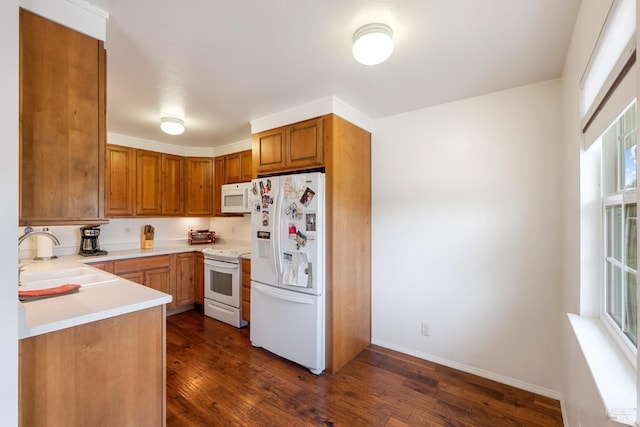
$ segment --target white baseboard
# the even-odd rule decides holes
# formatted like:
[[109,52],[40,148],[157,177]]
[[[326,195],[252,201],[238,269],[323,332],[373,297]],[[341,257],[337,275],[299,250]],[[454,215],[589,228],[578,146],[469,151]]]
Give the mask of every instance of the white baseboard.
[[563,415],[563,419],[566,419],[562,402],[562,393],[558,391],[553,390],[511,378],[498,374],[463,364],[409,348],[401,346],[378,339],[372,338],[372,344],[373,344],[409,355],[455,369],[491,380],[554,399],[561,401]]

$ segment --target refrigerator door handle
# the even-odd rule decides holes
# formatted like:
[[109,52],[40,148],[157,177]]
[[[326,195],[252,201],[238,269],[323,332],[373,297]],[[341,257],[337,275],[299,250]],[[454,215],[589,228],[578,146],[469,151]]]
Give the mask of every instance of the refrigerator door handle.
[[274,220],[274,243],[273,247],[274,251],[274,259],[276,267],[277,272],[278,285],[280,285],[282,278],[282,270],[283,270],[281,254],[281,234],[280,236],[281,230],[280,223],[281,221],[282,203],[284,197],[282,192],[283,190],[281,187],[276,200],[276,208]]
[[276,299],[292,302],[300,304],[305,304],[309,305],[313,304],[313,299],[307,298],[309,297],[290,295],[284,295],[278,292],[274,292],[267,287],[263,285],[258,285],[254,283],[253,286],[259,291]]

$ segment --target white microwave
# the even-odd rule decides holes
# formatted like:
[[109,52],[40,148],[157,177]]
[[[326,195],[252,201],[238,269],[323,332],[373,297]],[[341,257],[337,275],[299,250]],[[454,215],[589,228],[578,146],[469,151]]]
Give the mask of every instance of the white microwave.
[[249,204],[249,194],[251,186],[251,182],[244,182],[242,183],[222,185],[221,194],[221,209],[223,213],[250,213]]

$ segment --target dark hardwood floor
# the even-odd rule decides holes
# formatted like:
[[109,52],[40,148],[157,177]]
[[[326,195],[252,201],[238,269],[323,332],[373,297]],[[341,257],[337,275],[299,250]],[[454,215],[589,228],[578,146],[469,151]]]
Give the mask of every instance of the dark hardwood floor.
[[248,328],[239,329],[204,316],[198,310],[167,317],[167,426],[484,426],[563,426],[560,406],[558,401],[376,346],[372,345],[336,374],[313,375],[308,370],[263,350],[251,347]]

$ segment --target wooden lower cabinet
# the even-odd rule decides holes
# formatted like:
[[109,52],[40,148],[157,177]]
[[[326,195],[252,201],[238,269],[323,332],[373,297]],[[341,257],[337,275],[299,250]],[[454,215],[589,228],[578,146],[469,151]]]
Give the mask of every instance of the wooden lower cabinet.
[[181,307],[193,305],[195,301],[195,282],[196,274],[195,263],[196,261],[195,254],[194,252],[176,254],[176,306]]
[[251,260],[249,259],[242,258],[242,318],[248,322],[250,322],[250,305],[251,283]]
[[165,306],[158,306],[45,334],[19,340],[19,423],[20,427],[43,426],[165,426],[166,409],[165,348]]
[[195,277],[194,286],[195,284],[194,295],[195,303],[203,307],[204,305],[204,257],[203,253],[198,251],[199,252],[195,252]]
[[162,255],[113,261],[113,273],[127,279],[159,291],[169,294],[173,296],[171,303],[167,304],[167,309],[171,309],[176,307],[176,296],[175,285],[176,281],[175,270],[175,255]]
[[[176,254],[142,257],[103,262],[89,263],[93,266],[117,275],[123,278],[165,293],[172,295],[172,302],[166,305],[168,310],[190,308],[196,302],[203,305],[204,281],[204,269],[203,256],[201,252],[186,252]],[[175,314],[178,310],[173,310],[168,314]]]

